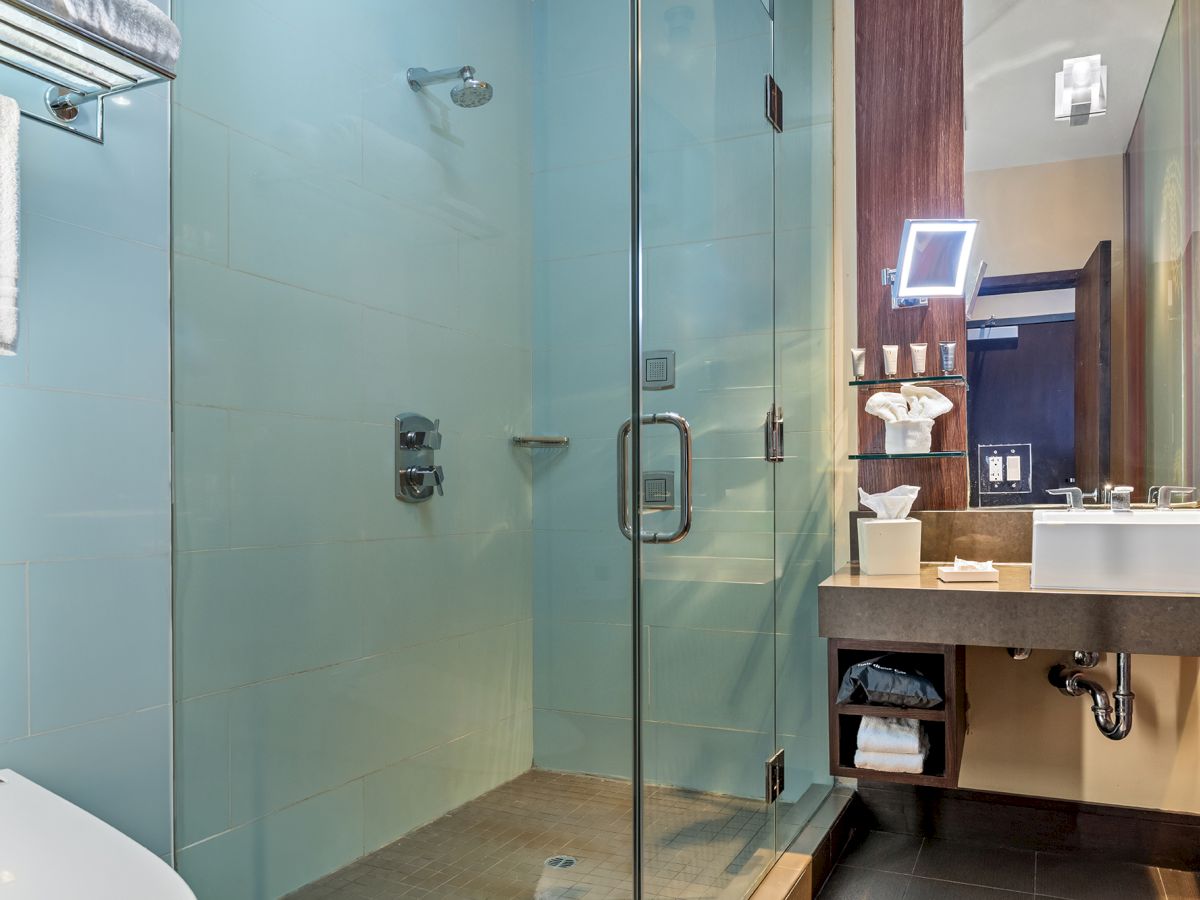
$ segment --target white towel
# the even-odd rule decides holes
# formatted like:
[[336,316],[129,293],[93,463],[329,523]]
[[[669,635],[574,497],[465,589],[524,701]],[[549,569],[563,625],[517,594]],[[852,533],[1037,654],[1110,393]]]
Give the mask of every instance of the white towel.
[[99,37],[126,48],[134,53],[171,71],[175,70],[179,55],[181,40],[179,31],[168,15],[148,0],[30,0],[32,4],[58,16]]
[[859,750],[880,753],[915,754],[921,752],[923,735],[917,720],[910,718],[903,718],[864,716],[861,721],[857,737],[857,746]]
[[15,356],[18,333],[18,312],[17,308],[19,257],[20,193],[19,186],[19,135],[20,109],[16,100],[0,95],[0,356]]
[[855,752],[854,768],[890,772],[917,774],[922,774],[927,753],[904,754],[890,753],[881,753],[859,750]]

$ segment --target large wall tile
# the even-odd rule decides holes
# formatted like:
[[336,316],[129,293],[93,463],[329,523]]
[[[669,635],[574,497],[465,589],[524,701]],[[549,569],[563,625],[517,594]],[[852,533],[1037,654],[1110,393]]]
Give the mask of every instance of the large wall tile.
[[355,543],[327,543],[283,548],[253,548],[176,554],[176,694],[181,699],[362,657],[362,590],[372,575],[361,568],[363,553]]
[[354,363],[363,338],[362,308],[353,304],[179,255],[175,258],[176,293],[198,301],[177,304],[175,398],[177,402],[354,420],[361,419],[361,368]]
[[164,638],[170,630],[170,569],[167,555],[138,559],[105,559],[36,564],[29,566],[29,613],[31,726],[35,733],[169,703],[170,657]]
[[231,826],[231,804],[229,720],[230,693],[218,693],[179,703],[174,706],[176,826],[178,846],[185,847],[210,835],[218,833]]
[[21,477],[10,480],[5,515],[0,518],[0,537],[4,560],[45,559],[166,553],[169,548],[169,437],[165,403],[23,389],[0,390],[0,415],[14,435],[37,435],[37,440],[13,440],[8,449],[8,466]]
[[7,565],[0,568],[0,643],[0,682],[3,686],[0,696],[0,740],[28,734],[28,684],[26,580],[26,567],[22,565]]
[[[22,304],[33,313],[35,322],[28,351],[29,379],[32,385],[88,392],[166,399],[168,383],[168,276],[165,250],[117,239],[89,229],[35,215],[24,217]],[[63,247],[70,247],[71,265],[63,265]]]
[[225,126],[176,104],[172,112],[172,166],[180,171],[188,173],[188,178],[174,180],[173,188],[173,251],[222,264],[228,261],[228,185],[229,131]]
[[363,788],[361,780],[319,795],[267,817],[178,851],[179,871],[200,900],[261,900],[278,897],[298,888],[351,861],[363,852],[362,829],[346,827],[349,822],[362,822]]
[[169,851],[171,845],[170,792],[170,708],[166,706],[0,744],[0,768],[9,768],[89,811],[160,855]]

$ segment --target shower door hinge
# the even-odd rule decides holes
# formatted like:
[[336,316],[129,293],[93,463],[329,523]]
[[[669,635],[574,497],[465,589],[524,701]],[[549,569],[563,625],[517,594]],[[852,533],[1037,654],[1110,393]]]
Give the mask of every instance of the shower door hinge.
[[782,408],[772,403],[765,424],[765,459],[769,462],[782,462],[784,458],[784,424]]
[[767,74],[765,81],[765,117],[777,133],[781,133],[783,129],[783,92],[771,74]]
[[766,803],[769,805],[777,800],[783,793],[785,786],[785,775],[784,750],[780,749],[770,758],[765,762],[766,772]]

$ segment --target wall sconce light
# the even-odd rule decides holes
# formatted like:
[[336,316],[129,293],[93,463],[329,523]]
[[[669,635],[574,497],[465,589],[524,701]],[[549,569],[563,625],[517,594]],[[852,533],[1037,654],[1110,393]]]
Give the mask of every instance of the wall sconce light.
[[1055,74],[1055,121],[1069,121],[1072,126],[1087,124],[1091,116],[1103,115],[1106,111],[1107,95],[1107,66],[1101,64],[1101,54],[1063,60],[1063,70]]
[[882,269],[882,284],[891,288],[892,309],[926,307],[930,298],[960,298],[966,295],[968,266],[978,225],[978,220],[954,219],[908,219],[904,224],[896,269]]

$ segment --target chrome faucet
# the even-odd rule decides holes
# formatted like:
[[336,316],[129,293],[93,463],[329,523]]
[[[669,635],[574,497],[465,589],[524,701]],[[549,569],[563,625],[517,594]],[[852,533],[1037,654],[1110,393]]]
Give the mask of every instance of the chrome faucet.
[[1110,488],[1108,492],[1110,496],[1110,509],[1114,512],[1118,512],[1127,513],[1132,512],[1131,499],[1134,487],[1125,485],[1118,485]]
[[1085,496],[1079,487],[1068,487],[1064,488],[1052,489],[1047,490],[1047,493],[1054,496],[1063,496],[1067,498],[1067,503],[1070,510],[1083,510],[1084,506],[1083,501]]
[[1185,486],[1175,486],[1165,485],[1158,487],[1156,508],[1160,510],[1169,510],[1171,506],[1172,495],[1181,494],[1187,496],[1194,496],[1197,488]]

